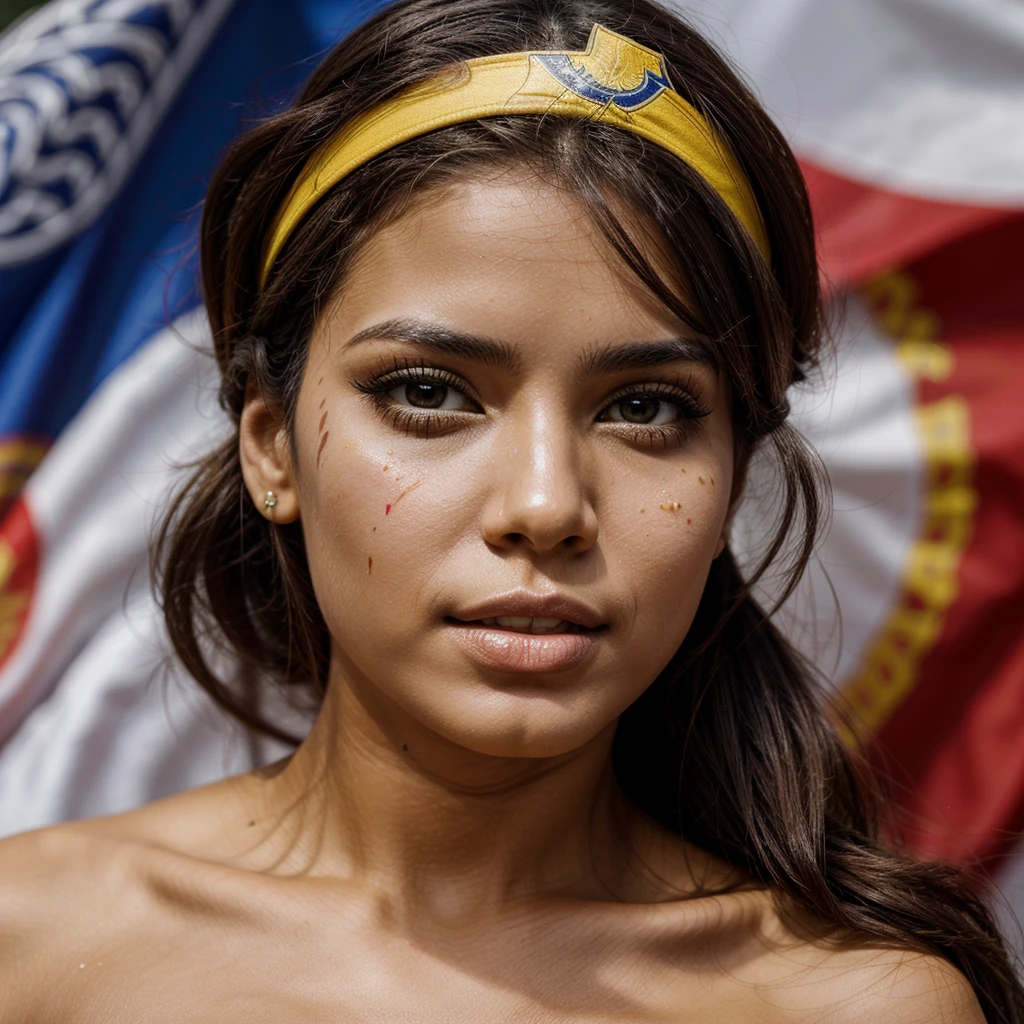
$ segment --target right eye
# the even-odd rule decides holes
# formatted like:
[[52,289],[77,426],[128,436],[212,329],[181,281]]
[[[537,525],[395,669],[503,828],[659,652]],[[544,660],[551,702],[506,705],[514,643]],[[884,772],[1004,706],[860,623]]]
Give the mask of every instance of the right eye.
[[386,394],[398,404],[418,409],[446,411],[471,411],[473,407],[466,396],[450,385],[426,379],[403,382],[390,390]]

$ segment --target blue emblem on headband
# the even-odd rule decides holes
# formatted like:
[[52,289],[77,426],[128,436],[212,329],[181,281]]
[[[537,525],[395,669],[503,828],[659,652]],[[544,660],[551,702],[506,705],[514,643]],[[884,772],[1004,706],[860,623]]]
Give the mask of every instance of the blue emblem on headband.
[[541,65],[559,84],[579,97],[603,106],[612,104],[624,111],[633,111],[643,106],[671,87],[661,54],[600,25],[594,25],[585,50],[574,52],[547,52],[531,53],[531,59]]
[[626,111],[634,110],[648,103],[663,91],[672,87],[662,67],[655,73],[644,67],[641,83],[629,90],[602,83],[584,67],[577,68],[567,54],[534,54],[532,58],[537,61],[558,81],[576,95],[602,105],[612,103]]

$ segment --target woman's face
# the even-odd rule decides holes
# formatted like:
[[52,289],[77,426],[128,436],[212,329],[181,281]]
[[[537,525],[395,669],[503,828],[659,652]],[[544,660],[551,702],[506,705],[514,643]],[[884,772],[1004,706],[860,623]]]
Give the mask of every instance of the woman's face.
[[[332,685],[340,678],[448,741],[486,755],[548,756],[573,750],[605,729],[657,676],[681,643],[695,613],[712,559],[721,551],[730,499],[733,451],[727,384],[714,370],[705,346],[654,302],[572,199],[524,171],[466,184],[422,203],[378,233],[364,249],[316,326],[295,417],[294,457],[276,434],[278,518],[301,517],[316,597],[333,638]],[[252,469],[258,459],[248,459],[247,476],[258,501],[272,483]]]

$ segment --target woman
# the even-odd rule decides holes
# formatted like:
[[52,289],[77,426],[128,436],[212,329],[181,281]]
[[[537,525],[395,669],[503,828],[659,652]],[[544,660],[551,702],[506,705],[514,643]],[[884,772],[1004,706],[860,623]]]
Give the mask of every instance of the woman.
[[[270,684],[319,708],[314,728],[287,762],[116,817],[44,830],[2,843],[0,1018],[5,1021],[1006,1021],[1024,1021],[1024,998],[990,916],[954,870],[912,863],[878,841],[868,801],[804,667],[751,598],[747,585],[788,549],[794,583],[810,552],[821,507],[816,463],[787,423],[786,389],[811,367],[823,337],[812,229],[801,177],[783,140],[731,71],[691,29],[647,0],[401,0],[355,32],[326,58],[294,108],[257,127],[229,152],[210,189],[201,233],[205,295],[235,434],[199,464],[168,516],[159,547],[166,618],[179,656],[217,701],[247,724],[279,738],[288,732],[266,703]],[[728,548],[729,522],[756,448],[778,460],[783,486],[765,563],[742,579]],[[217,674],[222,648],[242,667],[236,679]]]

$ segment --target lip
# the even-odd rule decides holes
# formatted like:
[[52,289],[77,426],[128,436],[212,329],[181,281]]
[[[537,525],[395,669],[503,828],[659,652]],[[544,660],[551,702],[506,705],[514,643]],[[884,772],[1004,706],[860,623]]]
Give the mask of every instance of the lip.
[[466,622],[450,619],[446,623],[449,634],[471,660],[484,667],[498,672],[546,674],[563,672],[577,667],[593,657],[603,631],[569,633],[533,634],[521,633],[475,622]]
[[[589,629],[596,629],[605,624],[601,616],[594,610],[581,602],[562,594],[537,594],[524,590],[514,590],[488,599],[478,604],[451,614],[449,618],[465,624],[474,623],[486,618],[495,618],[500,616],[547,617],[562,619]],[[546,636],[560,636],[566,634],[546,634]]]
[[[606,624],[596,611],[579,601],[560,594],[538,594],[518,589],[491,598],[447,616],[446,621],[452,637],[470,659],[486,668],[500,672],[545,674],[563,672],[580,666],[595,654]],[[588,630],[557,633],[529,634],[485,624],[481,620],[503,616],[546,617],[561,619]]]

